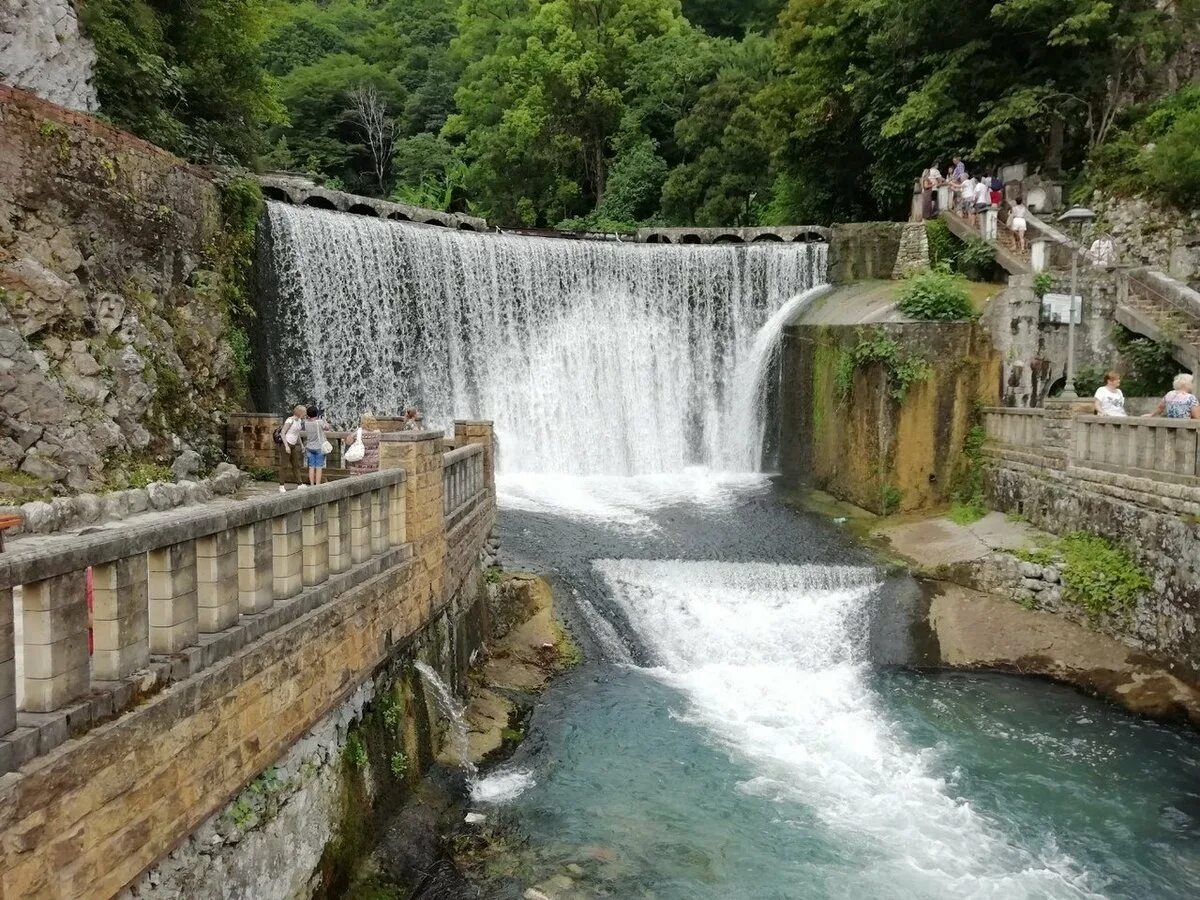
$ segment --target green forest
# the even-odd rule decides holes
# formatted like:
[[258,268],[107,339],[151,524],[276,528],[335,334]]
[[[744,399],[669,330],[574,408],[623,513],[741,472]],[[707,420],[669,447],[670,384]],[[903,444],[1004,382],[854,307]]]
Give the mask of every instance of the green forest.
[[1093,188],[1148,194],[1184,207],[1200,204],[1200,89],[1193,84],[1198,0],[556,0],[85,0],[82,20],[99,53],[97,82],[104,114],[112,121],[192,160],[311,174],[333,188],[481,215],[500,225],[628,230],[641,224],[742,225],[906,217],[913,180],[929,163],[960,155],[976,170],[1018,160],[1067,180],[1080,196]]

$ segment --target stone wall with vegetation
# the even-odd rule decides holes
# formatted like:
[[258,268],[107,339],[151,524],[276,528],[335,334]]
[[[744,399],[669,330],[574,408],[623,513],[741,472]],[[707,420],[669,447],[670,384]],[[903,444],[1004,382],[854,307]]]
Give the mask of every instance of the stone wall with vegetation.
[[1154,198],[1140,197],[1126,198],[1095,191],[1090,204],[1098,216],[1096,231],[1112,235],[1119,263],[1125,265],[1148,267],[1162,271],[1194,288],[1200,287],[1200,209],[1184,210]]
[[0,87],[0,252],[0,501],[32,499],[55,491],[126,487],[141,465],[168,463],[187,444],[212,465],[220,456],[223,413],[240,405],[250,350],[244,336],[245,284],[259,199],[257,188],[238,179],[219,187],[208,174],[155,147],[88,116],[71,112],[13,88]]
[[974,493],[965,483],[972,478],[971,440],[979,400],[994,396],[999,364],[982,329],[972,321],[956,322],[893,323],[859,326],[792,326],[785,330],[781,398],[781,460],[783,473],[789,480],[806,483],[880,514],[919,509],[944,503],[960,492]]

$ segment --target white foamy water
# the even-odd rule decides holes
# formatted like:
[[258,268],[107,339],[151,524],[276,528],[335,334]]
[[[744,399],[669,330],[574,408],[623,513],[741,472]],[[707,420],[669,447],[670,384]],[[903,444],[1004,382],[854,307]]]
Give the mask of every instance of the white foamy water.
[[[858,876],[863,896],[879,896],[879,885],[891,885],[887,897],[1068,898],[1094,897],[1077,865],[1051,850],[1035,853],[1017,845],[962,800],[882,715],[867,679],[868,600],[877,587],[875,574],[867,569],[763,563],[603,560],[595,563],[629,620],[659,660],[658,675],[691,698],[690,718],[748,761],[757,774],[741,786],[747,793],[802,803],[850,846],[861,848],[867,862]],[[855,884],[847,884],[845,896],[856,896]]]
[[483,803],[504,804],[516,799],[526,790],[536,784],[533,774],[529,770],[513,769],[500,769],[476,780],[471,786],[470,795],[473,801]]
[[273,298],[263,304],[263,322],[272,339],[266,390],[271,407],[284,408],[309,395],[324,405],[332,422],[349,423],[364,410],[393,415],[409,404],[419,405],[438,428],[455,418],[485,417],[496,421],[502,471],[622,475],[679,472],[693,464],[755,471],[762,427],[748,428],[736,372],[755,365],[753,343],[761,327],[790,299],[825,280],[825,245],[667,246],[470,234],[268,202],[269,231],[260,256]]

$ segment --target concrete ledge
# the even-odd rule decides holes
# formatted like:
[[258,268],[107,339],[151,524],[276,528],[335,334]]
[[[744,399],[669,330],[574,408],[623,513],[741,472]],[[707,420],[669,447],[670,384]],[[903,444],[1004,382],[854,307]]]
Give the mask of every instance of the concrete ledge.
[[14,587],[220,532],[288,514],[404,482],[407,476],[403,470],[391,469],[332,482],[316,487],[231,502],[226,507],[180,508],[162,514],[161,518],[142,524],[122,523],[110,530],[101,528],[91,533],[75,535],[48,535],[14,544],[0,559],[0,589]]

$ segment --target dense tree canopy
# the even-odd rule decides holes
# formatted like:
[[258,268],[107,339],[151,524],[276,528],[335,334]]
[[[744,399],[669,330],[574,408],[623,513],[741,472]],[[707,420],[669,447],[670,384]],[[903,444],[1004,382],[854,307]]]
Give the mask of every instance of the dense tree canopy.
[[913,177],[932,160],[962,154],[977,169],[1020,160],[1071,179],[1127,190],[1156,189],[1169,180],[1172,200],[1192,204],[1200,194],[1196,137],[1200,130],[1200,105],[1185,64],[1196,51],[1196,0],[961,0],[952,7],[928,0],[377,0],[86,0],[83,19],[100,52],[98,80],[104,112],[118,122],[188,157],[313,173],[334,186],[442,207],[477,211],[502,224],[624,229],[643,222],[701,225],[810,222],[904,214]]

